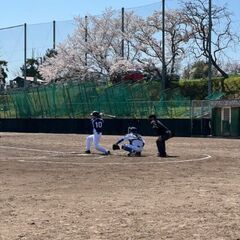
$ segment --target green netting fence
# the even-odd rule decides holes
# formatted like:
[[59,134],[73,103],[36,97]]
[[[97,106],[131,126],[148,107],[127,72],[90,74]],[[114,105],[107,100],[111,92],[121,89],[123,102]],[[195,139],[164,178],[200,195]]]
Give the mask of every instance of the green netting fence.
[[155,113],[164,118],[190,118],[191,101],[183,97],[178,89],[161,91],[159,82],[155,81],[131,83],[121,83],[113,85],[107,84],[98,84],[94,82],[86,82],[72,81],[67,83],[57,84],[52,84],[44,86],[26,89],[12,90],[0,95],[0,118],[83,118],[88,116],[91,111],[95,110],[125,118],[145,118],[151,113]]

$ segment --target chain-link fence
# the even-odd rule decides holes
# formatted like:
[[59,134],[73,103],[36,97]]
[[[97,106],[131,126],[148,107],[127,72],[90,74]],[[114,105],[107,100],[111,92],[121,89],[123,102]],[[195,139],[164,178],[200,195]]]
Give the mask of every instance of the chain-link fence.
[[0,118],[79,118],[88,116],[91,111],[96,110],[120,117],[147,118],[150,113],[155,113],[164,118],[177,118],[181,117],[186,118],[190,118],[190,110],[191,104],[189,100],[181,96],[177,90],[169,91],[158,91],[160,82],[156,81],[152,81],[139,83],[121,83],[110,86],[107,84],[100,85],[92,81],[81,83],[78,80],[66,83],[49,85],[21,90],[12,90],[0,95]]
[[194,119],[211,118],[212,109],[220,104],[227,103],[233,105],[235,101],[220,100],[218,97],[210,100],[190,100],[182,95],[180,90],[176,89],[160,91],[160,81],[145,81],[133,83],[120,83],[112,85],[110,84],[94,82],[95,81],[81,82],[76,80],[65,83],[61,83],[25,89],[12,89],[0,95],[0,118],[83,118],[89,116],[89,113],[95,110],[120,117],[133,118],[147,118],[149,114],[154,113],[163,118],[189,118]]

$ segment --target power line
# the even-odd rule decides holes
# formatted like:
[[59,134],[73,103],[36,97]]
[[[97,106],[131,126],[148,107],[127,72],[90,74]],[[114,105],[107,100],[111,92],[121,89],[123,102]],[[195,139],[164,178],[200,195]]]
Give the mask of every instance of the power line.
[[3,28],[0,28],[0,32],[2,30],[6,30],[19,27],[23,27],[25,25],[23,24],[19,25],[17,25]]

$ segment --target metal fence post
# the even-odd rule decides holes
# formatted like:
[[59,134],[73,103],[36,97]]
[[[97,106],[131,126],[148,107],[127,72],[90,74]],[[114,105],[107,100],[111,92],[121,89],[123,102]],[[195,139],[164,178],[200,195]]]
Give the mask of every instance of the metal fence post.
[[212,64],[211,47],[211,40],[212,24],[212,12],[211,14],[212,8],[212,3],[211,1],[213,0],[209,0],[209,27],[208,44],[209,50],[208,48],[209,53],[208,66],[208,96],[210,96],[212,92]]
[[27,59],[27,25],[28,24],[24,23],[24,83],[23,85],[25,89],[26,85],[26,81],[27,69],[26,63]]
[[124,22],[125,18],[124,20],[125,14],[125,10],[126,9],[122,8],[122,14],[121,12],[122,18],[122,25],[121,29],[122,33],[122,41],[121,45],[122,49],[121,54],[122,54],[122,58],[124,58],[124,39],[125,25],[124,27],[125,23]]
[[55,51],[56,45],[56,22],[54,19],[53,24],[53,48]]
[[[85,41],[86,45],[88,41],[88,18],[89,17],[85,16]],[[86,51],[85,56],[85,66],[87,66],[88,65],[87,58],[88,53]]]
[[165,0],[162,0],[162,85],[163,91],[166,87],[166,71],[165,54]]

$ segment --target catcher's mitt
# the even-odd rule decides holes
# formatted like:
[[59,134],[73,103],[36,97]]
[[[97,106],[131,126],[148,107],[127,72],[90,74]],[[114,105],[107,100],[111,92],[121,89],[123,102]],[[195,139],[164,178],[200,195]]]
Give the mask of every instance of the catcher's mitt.
[[119,145],[115,144],[113,144],[112,147],[113,150],[119,150],[120,149]]

